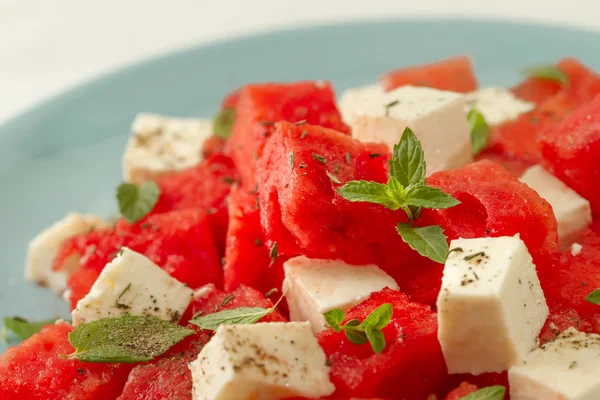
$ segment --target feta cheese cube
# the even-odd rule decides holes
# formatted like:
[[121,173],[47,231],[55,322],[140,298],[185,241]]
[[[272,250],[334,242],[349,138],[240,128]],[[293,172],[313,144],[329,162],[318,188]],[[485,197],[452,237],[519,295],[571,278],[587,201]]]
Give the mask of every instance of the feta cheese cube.
[[598,361],[600,357],[600,335],[579,332],[570,327],[553,341],[544,345],[530,353],[521,363],[510,368],[508,373],[511,399],[520,400],[554,399],[559,400],[595,400],[600,398],[600,376],[598,372]]
[[583,247],[581,244],[577,243],[573,243],[571,247],[571,254],[572,256],[576,256],[580,254],[583,248]]
[[536,107],[535,103],[528,102],[520,99],[513,94],[510,90],[498,87],[490,87],[480,89],[474,92],[467,94],[465,102],[467,112],[474,108],[478,110],[484,117],[488,125],[499,125],[516,119],[522,114],[531,111]]
[[346,311],[368,297],[373,292],[379,291],[386,287],[396,290],[400,289],[394,279],[375,265],[350,265],[338,260],[309,259],[303,256],[297,256],[284,263],[285,278],[283,284],[283,288],[288,304],[291,321],[310,321],[315,334],[326,328],[326,321],[322,314],[335,308],[339,308]]
[[116,258],[105,267],[87,295],[77,303],[77,307],[72,311],[73,323],[75,325],[110,317],[115,318],[120,317],[127,313],[140,316],[153,316],[169,321],[178,322],[191,301],[194,291],[171,276],[143,255],[123,247]]
[[493,238],[461,239],[453,240],[450,246],[451,250],[444,267],[441,291],[437,299],[438,317],[438,335],[449,372],[479,374],[487,372],[501,372],[518,362],[534,347],[539,333],[549,312],[532,259],[523,241],[515,237],[497,237]]
[[399,142],[405,128],[409,127],[420,141],[424,151],[428,174],[462,166],[473,160],[471,146],[470,129],[464,109],[464,95],[456,93],[423,87],[404,86],[392,91],[378,95],[373,94],[365,97],[353,106],[352,122],[353,136],[362,141],[385,143],[391,148]]
[[153,180],[163,174],[181,170],[195,166],[203,160],[202,147],[205,140],[212,135],[212,122],[207,119],[189,119],[170,117],[153,114],[142,113],[137,115],[132,125],[132,135],[129,139],[123,159],[123,172],[125,181],[139,184],[148,180]]
[[193,386],[193,400],[240,400],[263,399],[275,400],[298,396],[312,398],[330,395],[335,389],[329,378],[329,368],[326,364],[326,357],[308,323],[289,322],[291,323],[260,323],[249,325],[221,325],[209,342],[202,350],[197,359],[190,364]]
[[521,177],[520,180],[536,191],[540,196],[548,201],[552,207],[556,217],[558,225],[559,244],[563,250],[567,250],[569,247],[592,222],[592,216],[590,203],[554,176],[539,165],[534,165],[525,171]]
[[42,232],[29,242],[25,271],[25,277],[29,280],[49,288],[58,295],[62,294],[66,288],[66,278],[79,267],[79,259],[76,257],[72,257],[65,262],[63,270],[59,271],[53,271],[52,266],[54,259],[57,255],[62,244],[68,238],[85,233],[94,228],[104,228],[108,226],[107,222],[100,218],[92,215],[82,215],[74,213],[70,213],[64,218]]
[[375,100],[382,97],[385,93],[381,85],[377,84],[368,85],[349,89],[343,92],[339,99],[338,104],[340,113],[343,119],[347,124],[352,125],[354,110],[360,108],[363,103]]

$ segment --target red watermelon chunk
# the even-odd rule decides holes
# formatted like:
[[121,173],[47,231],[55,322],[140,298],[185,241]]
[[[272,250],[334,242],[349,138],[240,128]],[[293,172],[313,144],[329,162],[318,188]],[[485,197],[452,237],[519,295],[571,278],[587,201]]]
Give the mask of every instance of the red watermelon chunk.
[[140,364],[134,367],[129,376],[122,393],[118,400],[192,400],[192,378],[188,363],[195,360],[205,344],[209,341],[210,337],[207,333],[198,332],[172,347],[169,351],[151,362]]
[[234,188],[229,198],[229,227],[227,235],[227,242],[224,269],[224,287],[226,291],[234,290],[243,284],[255,288],[264,293],[273,288],[281,290],[283,278],[283,262],[286,257],[278,257],[273,263],[270,257],[270,249],[265,242],[260,221],[260,213],[257,195],[240,188]]
[[[150,216],[141,222],[130,224],[120,219],[114,229],[97,230],[69,239],[63,244],[55,262],[55,268],[60,269],[63,261],[74,255],[80,258],[81,269],[94,271],[97,275],[123,246],[145,255],[175,278],[193,288],[209,283],[221,284],[221,263],[216,250],[210,228],[203,213],[198,210],[184,210]],[[76,271],[69,280],[69,287],[73,286],[70,299],[72,308],[81,297],[88,293],[93,283],[94,274]]]
[[212,136],[204,141],[202,148],[202,154],[205,160],[215,155],[224,153],[227,143],[227,139],[217,136]]
[[478,87],[477,81],[474,73],[471,58],[467,56],[459,56],[428,64],[416,66],[407,67],[392,71],[380,76],[379,82],[385,91],[390,91],[401,86],[407,85],[420,86],[428,86],[436,89],[464,93],[475,91]]
[[468,395],[477,391],[478,387],[467,382],[462,382],[458,387],[450,392],[445,398],[445,400],[459,400]]
[[347,133],[350,129],[343,123],[336,105],[334,91],[329,83],[320,81],[308,81],[293,83],[273,83],[248,85],[241,89],[237,105],[236,118],[232,135],[230,139],[229,147],[237,168],[242,176],[242,182],[244,187],[251,190],[255,188],[256,182],[256,160],[261,156],[264,145],[268,138],[273,132],[273,123],[280,121],[298,122],[303,120],[307,123],[334,129]]
[[499,164],[505,168],[510,174],[516,177],[520,177],[525,171],[527,169],[533,165],[533,163],[525,161],[521,159],[514,159],[502,154],[494,153],[491,150],[485,149],[475,157],[476,161],[485,160],[492,161]]
[[547,320],[539,335],[540,343],[541,345],[554,340],[561,333],[570,327],[574,328],[581,332],[592,332],[592,325],[589,321],[583,320],[574,309],[567,307],[563,304],[552,299],[547,298],[547,302],[549,307],[550,312]]
[[37,400],[54,399],[77,400],[105,400],[116,399],[120,394],[132,366],[124,364],[110,364],[88,363],[63,358],[59,356],[73,353],[74,349],[68,340],[68,335],[73,329],[71,325],[65,322],[59,322],[52,325],[45,326],[39,333],[34,335],[17,346],[9,348],[4,354],[0,355],[0,398],[4,400]]
[[405,294],[386,288],[380,292],[372,293],[368,299],[348,311],[346,320],[357,318],[362,321],[376,308],[385,303],[391,303],[393,307],[392,319],[389,325],[383,329],[387,345],[382,353],[374,354],[368,344],[358,345],[350,343],[343,333],[336,333],[330,329],[319,333],[318,338],[331,364],[330,378],[337,388],[334,395],[342,398],[357,397],[388,397],[396,399],[422,400],[432,393],[436,393],[446,374],[446,366],[437,337],[437,319],[435,313],[427,306],[410,302]]
[[158,202],[152,211],[152,215],[177,210],[191,209],[204,211],[207,215],[218,248],[222,254],[224,249],[228,218],[225,200],[230,191],[231,186],[238,177],[231,158],[217,153],[197,166],[184,171],[166,175],[159,178],[157,184],[161,190]]
[[571,188],[590,201],[593,213],[598,214],[600,210],[600,191],[597,186],[600,179],[600,95],[592,101],[580,107],[569,115],[559,124],[541,133],[539,142],[543,159],[544,166]]

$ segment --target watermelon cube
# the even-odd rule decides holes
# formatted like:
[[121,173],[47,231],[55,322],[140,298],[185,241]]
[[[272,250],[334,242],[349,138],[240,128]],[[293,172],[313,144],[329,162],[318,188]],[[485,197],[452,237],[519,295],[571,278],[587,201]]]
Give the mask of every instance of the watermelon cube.
[[343,122],[336,105],[334,91],[329,83],[320,81],[306,81],[293,83],[272,83],[248,85],[241,89],[236,110],[236,118],[229,144],[229,148],[237,168],[241,175],[244,188],[251,190],[255,188],[256,182],[256,160],[261,156],[264,145],[273,132],[273,123],[280,121],[298,122],[303,121],[309,124],[318,125],[348,133],[349,129]]
[[447,394],[444,400],[459,400],[468,395],[477,391],[478,387],[467,382],[462,382],[458,387]]

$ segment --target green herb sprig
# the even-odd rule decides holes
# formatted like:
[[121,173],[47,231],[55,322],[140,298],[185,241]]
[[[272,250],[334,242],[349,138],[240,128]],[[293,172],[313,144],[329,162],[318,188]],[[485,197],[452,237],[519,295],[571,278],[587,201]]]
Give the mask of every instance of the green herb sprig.
[[152,211],[158,201],[160,193],[160,189],[154,181],[148,181],[139,186],[132,183],[123,183],[118,186],[116,196],[118,203],[120,212],[127,221],[131,223],[135,223],[142,219]]
[[479,154],[484,148],[487,143],[490,131],[489,127],[483,115],[479,111],[475,109],[471,109],[468,114],[468,119],[470,130],[470,134],[472,147],[472,151],[473,155]]
[[568,81],[568,78],[566,74],[555,66],[553,65],[539,65],[530,67],[523,69],[523,72],[527,77],[551,81],[558,83],[561,85],[566,85]]
[[593,304],[600,305],[600,288],[595,290],[586,296],[586,301]]
[[461,398],[461,400],[500,400],[504,399],[506,388],[503,386],[497,385],[495,386],[487,387],[480,389]]

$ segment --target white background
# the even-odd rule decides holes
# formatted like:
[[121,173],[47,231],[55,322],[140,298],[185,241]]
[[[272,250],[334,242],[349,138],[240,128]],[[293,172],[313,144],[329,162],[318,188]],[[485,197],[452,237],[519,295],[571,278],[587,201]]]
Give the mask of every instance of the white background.
[[505,18],[562,24],[583,28],[600,29],[600,0],[350,0],[6,0],[0,0],[0,123],[30,106],[72,86],[117,68],[170,50],[261,31],[328,22],[406,16],[455,16]]

